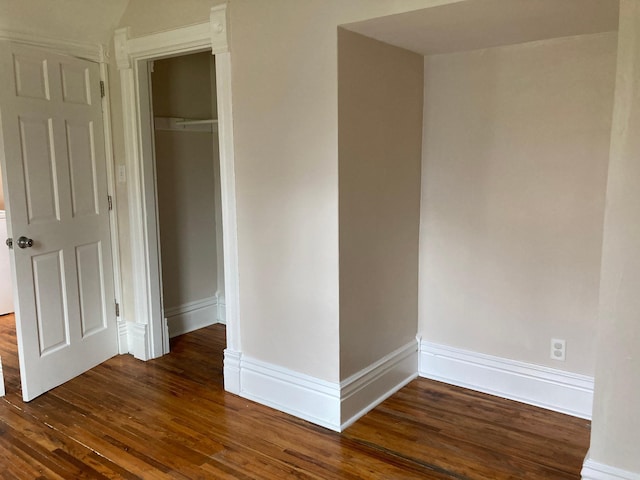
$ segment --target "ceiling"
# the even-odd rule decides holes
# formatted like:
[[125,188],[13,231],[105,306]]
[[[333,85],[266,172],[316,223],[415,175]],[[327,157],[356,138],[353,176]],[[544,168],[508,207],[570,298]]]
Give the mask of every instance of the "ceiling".
[[57,38],[91,44],[100,43],[107,43],[112,37],[115,29],[130,0],[0,0],[0,31],[5,31],[25,33],[43,37]]
[[613,31],[618,29],[619,0],[464,0],[455,3],[344,25],[347,29],[381,41],[425,55],[459,52],[528,42],[546,39]]

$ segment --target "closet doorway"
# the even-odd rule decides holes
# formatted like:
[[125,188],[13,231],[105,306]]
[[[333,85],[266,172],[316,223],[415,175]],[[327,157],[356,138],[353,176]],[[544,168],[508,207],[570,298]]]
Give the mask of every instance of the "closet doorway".
[[215,60],[209,51],[148,62],[152,112],[154,121],[153,148],[155,163],[159,255],[162,290],[162,313],[165,323],[165,330],[170,338],[216,323],[225,323],[225,305],[222,236],[222,218],[220,188],[220,158],[218,141]]

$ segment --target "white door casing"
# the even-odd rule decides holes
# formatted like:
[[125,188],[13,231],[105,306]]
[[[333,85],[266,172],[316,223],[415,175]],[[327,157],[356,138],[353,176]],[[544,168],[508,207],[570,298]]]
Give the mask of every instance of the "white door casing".
[[[14,276],[17,330],[23,397],[27,401],[91,368],[118,353],[110,222],[107,192],[107,175],[99,64],[7,42],[0,42],[0,147],[5,185],[9,229],[14,238],[14,247],[11,257]],[[33,247],[18,248],[18,239],[22,236],[33,240]]]
[[128,194],[134,303],[133,322],[128,330],[130,351],[137,358],[145,360],[167,354],[167,332],[162,318],[161,295],[158,261],[157,226],[154,165],[149,133],[151,122],[148,94],[147,62],[154,59],[209,50],[215,55],[218,114],[218,130],[220,149],[220,173],[227,339],[224,370],[225,390],[238,394],[240,390],[239,372],[241,347],[240,332],[237,234],[231,90],[231,63],[227,35],[226,4],[211,8],[209,22],[130,39],[130,30],[126,27],[115,32],[115,54],[121,82],[126,165],[128,176]]

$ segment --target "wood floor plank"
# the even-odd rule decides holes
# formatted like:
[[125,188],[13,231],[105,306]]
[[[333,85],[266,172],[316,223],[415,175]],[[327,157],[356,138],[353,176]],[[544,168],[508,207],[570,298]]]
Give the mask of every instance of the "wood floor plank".
[[118,356],[26,404],[21,399],[14,320],[12,316],[0,317],[0,349],[8,395],[0,400],[0,479],[67,479],[74,478],[144,480],[190,479],[226,479],[257,480],[289,478],[320,480],[430,479],[434,480],[577,479],[589,443],[590,422],[428,380],[418,378],[346,430],[341,435],[223,391],[223,352],[226,343],[224,325],[215,325],[171,340],[172,354],[143,363],[128,355]]

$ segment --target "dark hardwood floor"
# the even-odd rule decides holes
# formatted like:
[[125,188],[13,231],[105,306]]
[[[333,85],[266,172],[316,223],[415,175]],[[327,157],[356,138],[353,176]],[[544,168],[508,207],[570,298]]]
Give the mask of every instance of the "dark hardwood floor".
[[225,328],[219,324],[172,340],[172,354],[146,363],[127,355],[117,357],[26,404],[21,401],[13,316],[0,317],[0,348],[7,393],[0,401],[0,478],[15,479],[326,479],[577,479],[588,445],[590,422],[423,379],[417,379],[340,435],[224,392],[222,385],[222,353],[225,343]]

